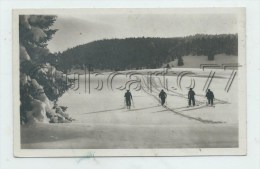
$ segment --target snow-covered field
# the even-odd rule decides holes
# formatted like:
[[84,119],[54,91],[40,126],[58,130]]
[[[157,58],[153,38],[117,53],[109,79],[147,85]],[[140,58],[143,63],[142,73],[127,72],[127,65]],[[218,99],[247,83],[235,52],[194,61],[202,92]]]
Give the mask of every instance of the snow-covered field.
[[[126,71],[112,74],[109,72],[101,74],[91,74],[90,93],[89,92],[88,79],[85,80],[84,75],[80,75],[79,86],[76,81],[75,87],[63,95],[59,101],[59,105],[68,106],[67,112],[76,120],[71,123],[49,124],[38,124],[34,126],[22,126],[21,131],[22,148],[67,148],[65,149],[92,148],[102,149],[111,148],[220,148],[238,147],[238,108],[237,79],[235,78],[228,93],[224,90],[231,74],[232,70],[217,70],[209,88],[214,92],[215,98],[215,107],[206,106],[205,90],[203,90],[204,85],[211,70],[193,69],[179,69],[175,68],[176,69],[170,69],[164,77],[161,73],[166,71],[162,69],[150,70],[141,70],[132,72]],[[127,89],[131,83],[130,89],[133,96],[133,105],[130,111],[126,109],[124,99],[125,85]],[[196,106],[192,107],[187,107],[188,102],[187,97],[189,86],[193,87],[196,94]],[[160,106],[158,95],[160,90],[164,88],[168,95],[165,107]],[[180,79],[180,72],[186,71],[187,74]],[[154,72],[153,76],[149,76],[149,72]],[[73,78],[72,74],[69,78]]]
[[[215,64],[219,65],[232,63],[233,64],[237,64],[238,62],[238,56],[233,55],[221,54],[216,54],[213,61],[209,61],[207,56],[196,56],[190,55],[184,56],[182,57],[184,61],[184,65],[180,67],[189,68],[196,68],[200,67],[201,64]],[[174,67],[178,67],[177,62],[178,62],[177,58],[175,61],[169,62],[169,66],[170,65]]]

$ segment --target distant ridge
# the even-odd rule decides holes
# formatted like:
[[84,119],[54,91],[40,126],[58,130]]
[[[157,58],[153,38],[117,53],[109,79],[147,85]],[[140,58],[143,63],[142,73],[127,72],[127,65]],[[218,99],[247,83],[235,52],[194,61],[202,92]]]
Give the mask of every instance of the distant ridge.
[[[73,68],[81,68],[85,65],[91,65],[92,68],[101,70],[105,69],[114,70],[140,69],[145,68],[158,68],[176,59],[181,60],[183,56],[191,55],[195,57],[204,55],[210,62],[210,60],[214,61],[214,56],[218,54],[224,54],[225,58],[230,55],[237,56],[238,52],[238,34],[223,34],[217,35],[197,34],[192,36],[169,38],[147,38],[143,37],[139,38],[113,39],[108,39],[95,41],[82,45],[76,46],[56,55],[59,69],[65,70]],[[185,59],[183,65],[185,68]],[[223,62],[225,62],[224,58]]]

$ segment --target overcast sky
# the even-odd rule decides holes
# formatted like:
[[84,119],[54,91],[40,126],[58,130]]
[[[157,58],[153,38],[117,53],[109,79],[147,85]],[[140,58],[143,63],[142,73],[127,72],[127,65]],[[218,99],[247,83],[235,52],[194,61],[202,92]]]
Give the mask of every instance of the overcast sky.
[[193,14],[144,14],[140,15],[132,13],[133,14],[106,14],[88,14],[58,15],[57,20],[52,27],[59,29],[56,33],[51,41],[49,41],[48,47],[52,53],[53,52],[63,51],[71,47],[97,40],[115,38],[138,37],[178,37],[197,34],[216,34],[237,33],[237,16],[233,14],[201,14],[197,13]]

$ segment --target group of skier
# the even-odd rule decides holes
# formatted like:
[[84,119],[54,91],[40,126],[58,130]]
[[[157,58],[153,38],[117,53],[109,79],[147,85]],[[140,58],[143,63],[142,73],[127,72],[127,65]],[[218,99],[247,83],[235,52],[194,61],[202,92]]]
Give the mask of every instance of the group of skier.
[[[188,93],[188,97],[189,103],[188,101],[189,106],[191,106],[191,102],[194,107],[195,105],[195,95],[196,95],[194,91],[192,89],[191,87]],[[214,95],[212,91],[209,89],[208,89],[206,94],[205,96],[207,99],[208,100],[207,105],[209,105],[213,106]]]
[[[188,105],[190,106],[192,106],[190,105],[195,106],[195,95],[196,95],[192,88],[191,87],[188,93]],[[127,109],[130,109],[131,107],[131,101],[133,101],[133,100],[130,90],[127,90],[127,91],[124,96],[125,97],[125,101],[126,103]],[[207,99],[208,100],[207,105],[209,105],[213,106],[214,94],[210,89],[208,89],[205,96]],[[160,94],[159,92],[159,97],[161,101],[161,104],[163,107],[166,101],[167,95],[165,91],[163,90],[161,90]]]

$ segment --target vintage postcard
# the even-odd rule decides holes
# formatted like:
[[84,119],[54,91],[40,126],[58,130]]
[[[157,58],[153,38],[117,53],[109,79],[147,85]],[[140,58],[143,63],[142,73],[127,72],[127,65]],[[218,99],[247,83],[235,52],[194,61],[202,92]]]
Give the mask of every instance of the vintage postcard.
[[13,67],[14,153],[15,157],[81,157],[116,156],[189,156],[212,155],[246,155],[246,103],[245,8],[183,8],[161,9],[19,9],[13,10]]

